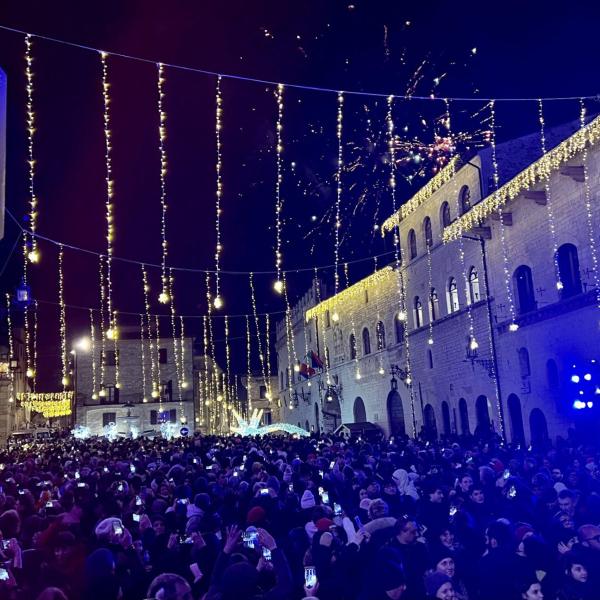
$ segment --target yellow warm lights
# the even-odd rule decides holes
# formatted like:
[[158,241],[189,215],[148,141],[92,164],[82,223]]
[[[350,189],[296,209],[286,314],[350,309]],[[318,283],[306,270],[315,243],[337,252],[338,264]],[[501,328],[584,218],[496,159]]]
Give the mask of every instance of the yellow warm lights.
[[283,202],[281,196],[282,172],[282,163],[283,143],[282,139],[283,119],[283,97],[284,85],[278,84],[276,92],[277,112],[276,135],[276,172],[275,195],[275,221],[276,229],[275,260],[277,279],[275,286],[275,291],[280,294],[283,290],[281,278],[282,254],[282,241],[281,237],[282,231],[282,226],[281,215],[283,206]]
[[23,408],[40,413],[46,418],[53,418],[70,415],[74,395],[74,391],[62,391],[64,392],[43,393],[23,392],[16,395]]
[[221,137],[222,125],[222,110],[221,76],[218,76],[216,86],[216,97],[215,101],[216,105],[215,133],[216,143],[216,182],[215,205],[215,219],[216,239],[215,262],[215,307],[218,311],[223,305],[220,295],[220,259],[222,251],[221,234],[221,216],[222,212],[221,205],[223,192],[222,171],[222,141]]
[[64,274],[63,270],[64,252],[63,246],[60,244],[58,263],[59,302],[60,339],[62,371],[62,383],[63,387],[67,386],[69,382],[67,375],[68,367],[67,347],[66,338],[66,320],[64,296]]

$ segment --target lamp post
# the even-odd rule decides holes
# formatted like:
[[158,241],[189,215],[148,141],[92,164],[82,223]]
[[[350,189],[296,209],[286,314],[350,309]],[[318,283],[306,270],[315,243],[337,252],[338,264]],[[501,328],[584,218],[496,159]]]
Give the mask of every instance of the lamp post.
[[72,415],[71,419],[73,428],[75,426],[76,418],[76,411],[78,396],[78,355],[81,353],[88,353],[91,349],[91,338],[84,336],[75,341],[71,351],[73,370],[72,374],[73,380],[73,389],[74,397],[72,409]]

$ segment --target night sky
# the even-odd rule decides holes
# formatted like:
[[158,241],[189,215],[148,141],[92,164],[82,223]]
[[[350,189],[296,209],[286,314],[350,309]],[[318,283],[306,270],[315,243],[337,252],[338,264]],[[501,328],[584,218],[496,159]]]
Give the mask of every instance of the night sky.
[[[4,2],[0,7],[0,24],[101,49],[179,65],[270,80],[339,89],[385,93],[485,98],[595,95],[600,89],[597,56],[597,27],[600,9],[594,2],[565,3],[561,9],[541,2],[470,3],[374,1],[238,2],[144,2]],[[97,252],[105,252],[103,133],[99,54],[34,38],[37,184],[40,216],[37,229],[42,235]],[[273,86],[225,79],[223,83],[223,271],[273,271],[276,101]],[[170,265],[198,269],[214,267],[215,225],[215,77],[166,67],[168,233]],[[333,213],[337,151],[335,94],[287,88],[284,95],[283,244],[284,269],[309,268],[333,263]],[[114,256],[160,264],[160,198],[155,65],[109,56],[112,119],[116,233]],[[341,259],[355,261],[393,250],[372,227],[392,212],[387,180],[384,98],[348,96],[344,106],[344,155],[349,168],[343,176]],[[9,81],[6,207],[21,220],[27,209],[24,55],[23,35],[0,30],[0,63]],[[40,303],[39,378],[50,390],[58,380],[57,248],[41,241],[42,263],[30,269],[33,293]],[[66,250],[65,255],[65,291],[69,338],[87,333],[87,312],[74,307],[98,307],[98,262],[94,256]],[[430,145],[444,111],[443,102],[397,101],[394,119],[404,139]],[[143,311],[140,266],[114,262],[115,305],[122,313]],[[497,103],[498,140],[538,129],[536,103]],[[175,272],[177,312],[200,316],[207,311],[203,273]],[[453,131],[463,131],[474,150],[488,114],[482,102],[452,102]],[[222,283],[227,315],[251,313],[248,276],[223,275]],[[405,200],[433,174],[433,163],[408,160],[401,166],[398,199]],[[271,290],[274,275],[256,276],[258,312],[283,311],[285,303]],[[245,339],[242,319],[232,319],[233,371],[244,372]],[[548,103],[548,125],[577,118],[577,101]],[[14,288],[21,276],[21,253],[16,250],[2,275],[2,292]],[[5,265],[19,231],[7,215],[5,237],[0,243],[0,265]],[[288,290],[292,301],[309,286],[311,274],[288,274]],[[350,267],[353,281],[374,269],[373,260],[366,260]],[[154,312],[168,312],[156,302],[160,270],[150,269]],[[186,319],[187,332],[199,334],[200,319]],[[222,325],[217,321],[215,337],[222,340]],[[140,322],[123,316],[122,324]]]

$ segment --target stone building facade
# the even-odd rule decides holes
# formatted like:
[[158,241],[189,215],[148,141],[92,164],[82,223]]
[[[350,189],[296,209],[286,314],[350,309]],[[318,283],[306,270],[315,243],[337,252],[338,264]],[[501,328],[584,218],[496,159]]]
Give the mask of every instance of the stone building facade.
[[[589,197],[586,205],[581,135],[573,123],[547,132],[548,148],[554,149],[541,158],[539,133],[497,146],[497,173],[489,148],[470,158],[451,162],[382,226],[392,237],[396,224],[401,250],[400,268],[393,263],[319,304],[313,289],[294,309],[294,338],[296,349],[307,343],[325,363],[308,382],[288,374],[290,340],[284,325],[279,323],[277,340],[278,368],[284,420],[312,429],[332,429],[332,423],[323,423],[323,415],[339,408],[342,423],[368,421],[378,424],[386,433],[463,433],[490,428],[516,442],[528,443],[565,433],[575,417],[569,392],[569,371],[574,365],[600,361],[598,293],[593,248],[600,249],[600,148],[600,124],[594,121],[587,127]],[[500,187],[511,199],[498,210],[494,184],[496,173]],[[297,397],[305,398],[309,381],[312,389],[306,401],[293,401]],[[557,285],[557,270],[562,269],[561,284]],[[538,173],[549,174],[546,183]]]
[[[277,376],[271,376],[268,380],[269,386],[265,385],[265,381],[262,375],[254,375],[250,377],[250,385],[248,385],[248,376],[241,377],[241,383],[246,393],[245,405],[251,415],[250,406],[252,410],[256,409],[264,411],[259,425],[269,425],[280,421],[280,400],[277,396],[273,397],[273,395],[278,388]],[[268,398],[268,386],[271,390],[272,397]]]
[[[192,352],[193,348],[192,338],[178,339],[177,356],[176,362],[173,338],[159,338],[157,352],[156,340],[153,340],[154,360],[151,359],[149,341],[144,341],[144,360],[142,364],[142,346],[138,330],[132,329],[122,330],[117,345],[120,387],[116,387],[116,363],[113,343],[107,343],[104,373],[104,387],[101,386],[101,344],[95,343],[94,353],[76,350],[74,365],[76,388],[76,423],[90,427],[92,435],[102,434],[104,426],[112,422],[116,423],[118,431],[127,433],[132,426],[140,433],[153,430],[158,431],[162,422],[169,422],[187,426],[192,431],[196,424],[194,403],[195,383]],[[158,395],[152,393],[152,363],[154,363],[155,381],[160,382]]]

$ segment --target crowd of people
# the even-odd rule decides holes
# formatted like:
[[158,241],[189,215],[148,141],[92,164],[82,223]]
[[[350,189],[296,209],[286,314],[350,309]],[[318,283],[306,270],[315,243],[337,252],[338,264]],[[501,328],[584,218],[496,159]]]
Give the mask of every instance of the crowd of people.
[[305,597],[323,600],[591,600],[600,598],[600,449],[563,440],[554,447],[530,448],[468,438],[433,441],[393,438],[349,439],[323,434],[309,437],[276,436],[259,438],[196,436],[171,440],[89,438],[81,441],[67,435],[50,443],[17,448],[0,453],[0,598],[10,600],[201,600],[298,600]]

